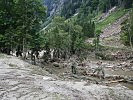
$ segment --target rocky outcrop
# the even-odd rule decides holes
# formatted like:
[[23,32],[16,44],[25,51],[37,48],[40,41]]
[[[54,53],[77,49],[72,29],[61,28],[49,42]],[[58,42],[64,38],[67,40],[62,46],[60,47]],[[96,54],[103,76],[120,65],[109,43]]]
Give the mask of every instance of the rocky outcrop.
[[120,33],[121,31],[121,26],[122,28],[121,23],[122,23],[128,18],[129,14],[128,13],[122,17],[114,22],[114,23],[110,25],[103,30],[102,29],[103,32],[100,37],[101,37],[101,39],[109,37],[113,35],[116,35]]
[[47,7],[47,12],[48,16],[51,16],[49,17],[60,14],[61,12],[61,10],[65,1],[68,1],[66,0],[44,0],[44,3]]
[[115,5],[114,7],[107,12],[108,13],[104,13],[98,18],[98,22],[101,22],[107,18],[111,13],[116,11],[117,7]]

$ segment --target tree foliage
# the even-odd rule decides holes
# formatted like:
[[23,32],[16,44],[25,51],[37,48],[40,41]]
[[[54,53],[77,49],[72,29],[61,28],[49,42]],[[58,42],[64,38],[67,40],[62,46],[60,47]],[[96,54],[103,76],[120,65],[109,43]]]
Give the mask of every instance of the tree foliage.
[[132,48],[133,42],[133,10],[131,10],[129,19],[127,20],[123,23],[122,24],[122,33],[124,34],[121,35],[121,39],[125,45],[130,45]]
[[84,45],[84,40],[82,32],[82,27],[76,24],[75,24],[73,20],[69,20],[65,21],[66,20],[62,17],[58,17],[60,16],[56,17],[55,17],[52,22],[48,29],[44,31],[45,37],[45,45],[47,45],[50,49],[54,49],[55,53],[55,57],[59,58],[68,56],[69,54],[69,56],[73,54],[79,53],[82,48],[83,50],[82,46],[84,46],[83,43]]
[[133,3],[133,0],[67,0],[64,2],[63,9],[61,11],[61,16],[64,16],[65,18],[69,18],[74,15],[74,14],[79,12],[80,8],[86,5],[86,8],[89,8],[88,12],[89,11],[92,13],[96,13],[100,11],[102,12],[106,12],[110,9],[115,6],[117,6],[125,8],[131,8]]
[[27,47],[30,46],[34,48],[40,45],[39,35],[38,32],[41,28],[41,24],[44,22],[45,18],[45,8],[40,0],[1,0],[0,3],[0,30],[1,28],[0,35],[0,43],[1,49],[5,49],[8,51],[9,51],[14,48],[23,50]]

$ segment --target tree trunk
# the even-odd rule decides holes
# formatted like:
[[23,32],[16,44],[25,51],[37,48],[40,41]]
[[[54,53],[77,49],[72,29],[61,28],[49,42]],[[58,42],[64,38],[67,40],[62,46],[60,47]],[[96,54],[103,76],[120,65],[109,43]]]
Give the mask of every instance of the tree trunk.
[[130,37],[129,36],[130,40],[130,45],[132,52],[133,50],[132,39],[131,35],[129,35]]
[[23,57],[25,61],[26,57],[26,54],[27,50],[26,45],[26,41],[24,37],[23,40]]

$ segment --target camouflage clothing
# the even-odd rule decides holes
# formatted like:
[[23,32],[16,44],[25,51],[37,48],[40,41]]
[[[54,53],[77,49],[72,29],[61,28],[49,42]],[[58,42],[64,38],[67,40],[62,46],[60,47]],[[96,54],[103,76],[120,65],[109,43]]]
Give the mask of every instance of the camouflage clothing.
[[[104,65],[99,65],[99,67],[94,70],[93,74],[97,72],[97,76],[98,75],[104,78],[105,76],[105,72],[103,66]],[[100,75],[101,72],[102,75]]]
[[72,69],[72,73],[75,74],[76,74],[76,62],[72,62],[71,69]]

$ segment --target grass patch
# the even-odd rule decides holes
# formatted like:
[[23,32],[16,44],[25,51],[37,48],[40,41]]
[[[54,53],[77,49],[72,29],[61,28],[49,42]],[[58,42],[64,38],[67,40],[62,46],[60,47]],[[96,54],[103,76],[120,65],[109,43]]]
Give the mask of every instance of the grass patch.
[[92,19],[97,22],[100,17],[103,13],[100,11],[101,12],[97,12],[99,13],[93,18]]
[[97,23],[96,26],[96,30],[103,30],[107,25],[111,24],[116,21],[116,20],[120,18],[127,13],[128,9],[127,10],[123,9],[118,9],[118,10],[109,15],[106,19],[101,22]]

